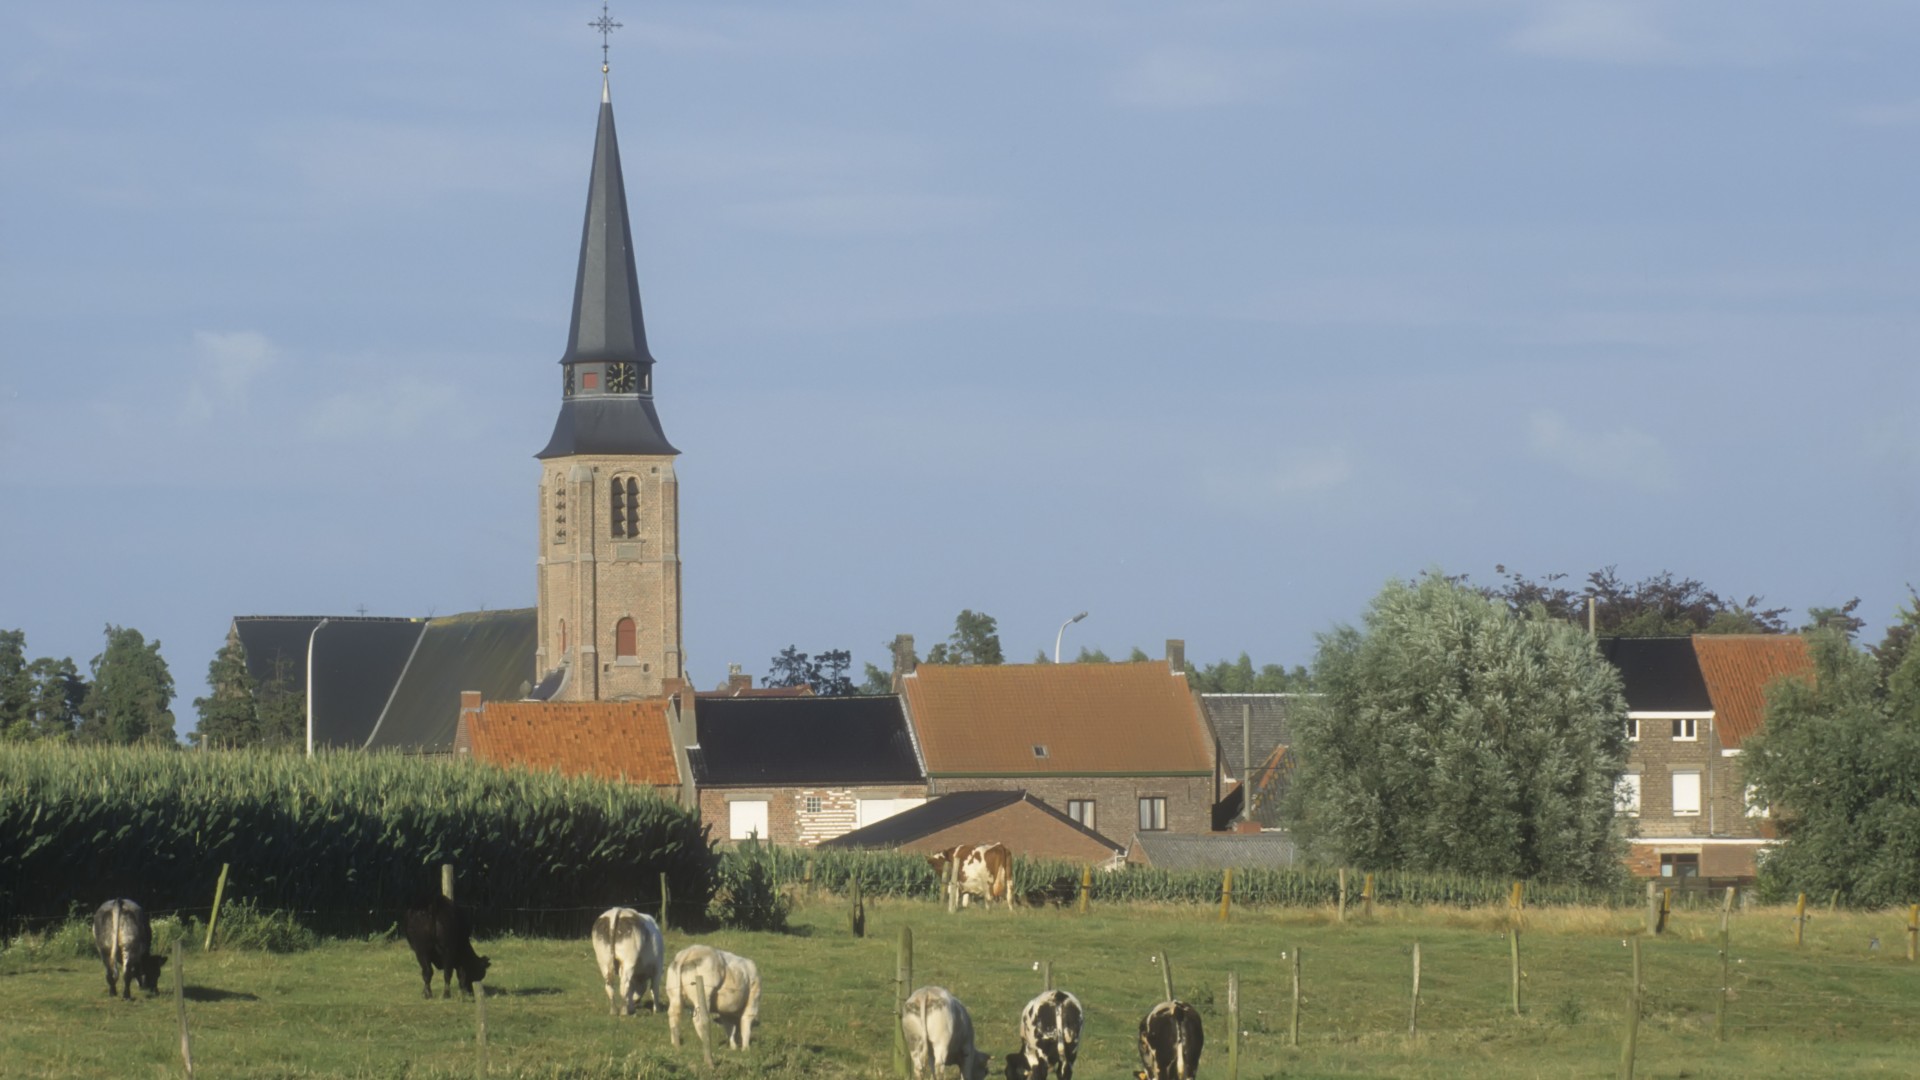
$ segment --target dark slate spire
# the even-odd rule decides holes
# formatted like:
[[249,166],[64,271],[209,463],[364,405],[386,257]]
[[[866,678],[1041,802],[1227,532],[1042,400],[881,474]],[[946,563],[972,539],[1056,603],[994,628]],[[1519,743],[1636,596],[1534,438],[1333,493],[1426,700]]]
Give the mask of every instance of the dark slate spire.
[[564,397],[552,438],[538,458],[586,454],[678,454],[663,434],[652,400],[652,369],[655,362],[647,347],[610,93],[604,78],[568,343],[562,359]]

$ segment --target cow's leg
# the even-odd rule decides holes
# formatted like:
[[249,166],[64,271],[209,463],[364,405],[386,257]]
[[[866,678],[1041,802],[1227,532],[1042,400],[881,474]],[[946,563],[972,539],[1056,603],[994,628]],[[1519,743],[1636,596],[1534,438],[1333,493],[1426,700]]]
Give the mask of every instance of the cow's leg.
[[609,1002],[610,1015],[616,1016],[625,1015],[624,984],[625,980],[621,978],[621,964],[617,957],[611,960],[609,967],[605,973],[606,983],[605,987]]
[[433,967],[430,961],[423,959],[419,961],[423,983],[423,998],[431,1000],[433,996],[431,992],[431,985],[434,973]]
[[103,952],[102,958],[109,996],[116,996],[118,988],[113,965],[110,954]]
[[443,980],[443,991],[442,1000],[451,999],[454,970],[452,967],[448,967],[441,972]]

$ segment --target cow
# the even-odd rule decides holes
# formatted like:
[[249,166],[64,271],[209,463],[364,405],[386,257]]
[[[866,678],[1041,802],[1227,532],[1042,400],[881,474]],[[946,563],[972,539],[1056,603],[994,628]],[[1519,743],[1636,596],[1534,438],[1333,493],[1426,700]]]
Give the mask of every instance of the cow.
[[97,910],[93,919],[94,942],[104,964],[109,996],[119,994],[123,999],[132,1000],[131,988],[136,982],[148,994],[157,993],[159,973],[167,958],[152,954],[152,934],[149,919],[141,906],[132,900],[123,898],[107,901]]
[[960,906],[965,907],[973,896],[980,896],[985,905],[997,899],[1004,899],[1008,908],[1012,910],[1011,853],[1003,844],[988,844],[963,844],[928,855],[929,864],[944,883],[948,878],[951,867],[957,864],[959,869]]
[[431,986],[435,968],[443,972],[443,997],[451,998],[453,977],[457,974],[462,995],[472,996],[475,984],[485,978],[490,962],[488,957],[475,955],[471,942],[471,926],[467,914],[444,896],[434,893],[416,897],[407,907],[403,916],[403,924],[408,941],[419,964],[424,986],[423,997],[432,999]]
[[943,987],[927,986],[917,990],[906,1000],[900,1022],[916,1079],[939,1077],[947,1064],[959,1068],[961,1080],[985,1080],[989,1057],[975,1048],[973,1026],[966,1007]]
[[664,1007],[662,988],[664,957],[663,935],[654,919],[630,908],[614,907],[601,914],[592,925],[591,939],[613,1015],[631,1015],[642,999],[643,987],[651,996],[651,1009],[657,1011]]
[[1043,1080],[1056,1075],[1062,1080],[1071,1080],[1079,1043],[1083,1012],[1080,1002],[1070,993],[1056,989],[1043,992],[1031,1000],[1023,1010],[1020,1025],[1022,1051],[1007,1055],[1006,1080]]
[[1196,1076],[1204,1040],[1201,1019],[1196,1009],[1184,1001],[1168,1000],[1157,1005],[1142,1019],[1139,1029],[1139,1055],[1144,1068],[1136,1073],[1137,1080],[1189,1080]]
[[[758,1016],[761,986],[755,963],[746,958],[704,945],[694,945],[679,952],[666,972],[670,1041],[675,1048],[680,1047],[680,1022],[683,1006],[692,1008],[696,1035],[704,1041],[708,1016],[717,1021],[728,1036],[728,1044],[744,1051],[750,1046],[752,1027]],[[699,1004],[700,987],[704,987],[706,1001],[704,1008]]]

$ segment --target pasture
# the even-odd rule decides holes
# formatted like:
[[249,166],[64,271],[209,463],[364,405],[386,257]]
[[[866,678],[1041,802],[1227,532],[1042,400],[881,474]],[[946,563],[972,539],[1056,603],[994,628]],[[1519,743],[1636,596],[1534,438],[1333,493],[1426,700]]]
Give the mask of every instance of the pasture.
[[[751,1052],[714,1047],[718,1068],[708,1074],[690,1034],[679,1052],[669,1047],[664,1013],[610,1018],[588,939],[589,911],[572,939],[500,937],[475,943],[494,963],[486,984],[487,1076],[510,1078],[830,1077],[875,1080],[893,1076],[891,1011],[898,930],[913,928],[916,984],[945,984],[967,1003],[994,1068],[1015,1045],[1018,1010],[1042,985],[1036,964],[1051,959],[1057,984],[1080,995],[1088,1010],[1079,1074],[1091,1080],[1132,1075],[1135,1024],[1162,995],[1156,951],[1169,953],[1178,994],[1202,1009],[1208,1040],[1201,1076],[1227,1076],[1226,974],[1238,971],[1242,997],[1241,1076],[1606,1077],[1618,1070],[1630,977],[1627,938],[1643,933],[1638,911],[1591,908],[1528,911],[1522,932],[1523,1016],[1511,1015],[1506,916],[1490,909],[1384,908],[1375,918],[1336,923],[1329,908],[1238,909],[1226,925],[1199,905],[1112,905],[1082,917],[1069,910],[967,911],[952,917],[938,904],[910,899],[869,902],[867,938],[851,938],[842,902],[825,896],[795,912],[793,934],[667,932],[669,954],[699,940],[755,958],[766,990]],[[1713,1039],[1720,970],[1717,911],[1679,911],[1668,934],[1642,940],[1646,999],[1638,1034],[1639,1077],[1910,1076],[1920,1072],[1920,965],[1906,961],[1903,913],[1819,913],[1796,950],[1789,910],[1761,909],[1732,917],[1733,975],[1724,1043]],[[184,973],[196,1077],[475,1077],[477,1009],[470,1000],[421,1000],[417,970],[403,941],[334,939],[297,953],[187,947]],[[72,927],[14,941],[0,955],[0,1074],[10,1077],[157,1077],[182,1075],[171,964],[160,996],[132,1003],[108,999],[100,966]],[[1287,1046],[1293,950],[1301,950],[1305,989],[1299,1048]],[[1424,958],[1418,1036],[1408,1036],[1411,950],[1417,940]],[[161,948],[180,934],[178,924],[160,925]]]

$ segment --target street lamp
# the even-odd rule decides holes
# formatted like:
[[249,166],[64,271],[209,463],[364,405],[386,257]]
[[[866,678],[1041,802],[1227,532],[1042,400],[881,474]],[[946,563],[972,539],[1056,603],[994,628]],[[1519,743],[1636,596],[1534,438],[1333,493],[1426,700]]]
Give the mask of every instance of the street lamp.
[[1089,612],[1083,611],[1064,622],[1057,633],[1053,659],[1056,664],[1060,663],[1060,651],[1062,638],[1067,627],[1086,618]]

